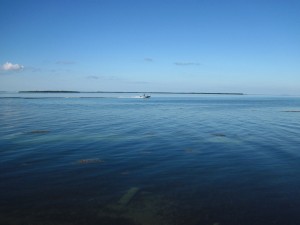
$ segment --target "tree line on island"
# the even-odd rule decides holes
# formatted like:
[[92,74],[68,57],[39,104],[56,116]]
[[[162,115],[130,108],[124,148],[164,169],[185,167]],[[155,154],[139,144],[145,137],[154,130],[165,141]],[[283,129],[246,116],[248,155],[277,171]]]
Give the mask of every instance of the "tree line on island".
[[[97,91],[93,92],[77,91],[71,91],[57,90],[59,91],[53,90],[46,90],[44,91],[19,91],[19,93],[126,93],[137,94],[144,93],[146,92],[134,91]],[[222,92],[147,92],[145,93],[156,94],[205,94],[224,95],[244,95],[244,93],[229,93],[231,92],[226,93]]]

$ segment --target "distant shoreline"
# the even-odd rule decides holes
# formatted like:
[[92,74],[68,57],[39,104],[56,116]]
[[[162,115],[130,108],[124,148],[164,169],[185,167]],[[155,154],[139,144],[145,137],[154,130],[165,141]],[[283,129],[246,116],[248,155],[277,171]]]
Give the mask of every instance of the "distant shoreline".
[[150,92],[130,91],[102,91],[90,92],[72,91],[53,91],[49,90],[51,91],[19,91],[19,93],[119,93],[140,94],[144,93],[155,94],[182,94],[201,95],[244,95],[244,93],[231,93],[213,92]]
[[20,91],[17,93],[81,93],[83,92],[75,91]]

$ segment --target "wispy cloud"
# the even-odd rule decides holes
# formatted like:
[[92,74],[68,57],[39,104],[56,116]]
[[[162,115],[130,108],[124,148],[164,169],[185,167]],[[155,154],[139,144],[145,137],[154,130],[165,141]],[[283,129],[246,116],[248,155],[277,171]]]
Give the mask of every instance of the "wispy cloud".
[[151,84],[151,82],[143,81],[132,81],[129,83],[138,84]]
[[192,62],[175,62],[174,64],[178,66],[197,66],[202,65],[200,63]]
[[27,67],[23,69],[26,71],[33,72],[34,73],[38,73],[43,72],[43,69],[41,68],[29,66],[25,66]]
[[57,63],[55,64],[64,65],[69,65],[76,64],[76,62],[74,61],[64,60],[60,60],[55,62]]
[[152,62],[155,61],[151,58],[147,57],[143,59],[148,62]]
[[88,76],[85,78],[90,79],[100,79],[98,78],[100,77],[96,76],[90,75],[92,76]]
[[96,80],[101,79],[99,80],[112,81],[121,81],[125,79],[119,77],[107,75],[108,76],[104,75],[100,75],[98,76],[94,75],[90,75],[85,77],[87,79]]
[[24,67],[24,66],[19,64],[15,64],[8,62],[4,63],[1,67],[1,70],[6,71],[19,71],[25,68]]

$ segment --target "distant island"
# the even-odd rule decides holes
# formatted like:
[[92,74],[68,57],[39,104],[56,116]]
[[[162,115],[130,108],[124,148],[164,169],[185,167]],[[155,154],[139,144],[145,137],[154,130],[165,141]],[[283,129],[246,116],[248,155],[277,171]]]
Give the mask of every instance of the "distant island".
[[214,92],[149,92],[131,91],[99,91],[93,92],[75,91],[59,91],[51,90],[48,90],[44,91],[19,91],[19,93],[119,93],[140,94],[144,93],[155,94],[183,94],[202,95],[244,95],[244,93],[232,93]]
[[82,92],[76,91],[55,91],[47,90],[45,91],[19,91],[19,93],[80,93]]
[[112,92],[108,91],[99,91],[97,92],[93,92],[96,93],[140,93],[138,94],[142,93],[157,94],[196,94],[194,95],[200,94],[198,95],[205,94],[222,95],[244,95],[244,93],[230,93],[214,92],[209,93],[211,92],[150,92],[152,91],[148,92],[126,92],[116,91]]

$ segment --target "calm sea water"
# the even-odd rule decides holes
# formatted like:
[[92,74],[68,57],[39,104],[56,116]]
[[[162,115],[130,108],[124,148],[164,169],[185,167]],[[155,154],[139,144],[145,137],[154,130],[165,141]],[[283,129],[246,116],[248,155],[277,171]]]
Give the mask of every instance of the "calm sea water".
[[83,95],[77,94],[61,95],[39,94],[15,95],[0,94],[0,224],[13,225],[187,225],[295,225],[300,223],[300,97],[236,96],[166,96],[154,95],[149,99],[139,99],[129,95],[98,98],[102,95]]

